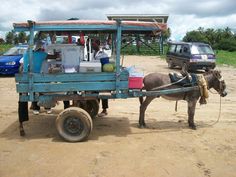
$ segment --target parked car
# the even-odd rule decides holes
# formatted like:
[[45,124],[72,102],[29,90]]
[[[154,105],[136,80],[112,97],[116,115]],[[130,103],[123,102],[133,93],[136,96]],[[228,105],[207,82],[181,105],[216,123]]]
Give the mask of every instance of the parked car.
[[11,48],[7,51],[1,56],[0,57],[0,74],[5,75],[13,75],[19,72],[20,63],[20,59],[22,63],[24,53],[25,53],[28,47],[27,45],[19,45]]
[[215,54],[210,45],[203,43],[197,43],[177,42],[175,43],[171,42],[170,44],[169,42],[169,47],[167,52],[166,59],[169,68],[173,68],[177,66],[186,70],[193,70],[202,69],[206,71],[210,69],[214,69],[216,65],[215,62],[216,62],[216,58]]

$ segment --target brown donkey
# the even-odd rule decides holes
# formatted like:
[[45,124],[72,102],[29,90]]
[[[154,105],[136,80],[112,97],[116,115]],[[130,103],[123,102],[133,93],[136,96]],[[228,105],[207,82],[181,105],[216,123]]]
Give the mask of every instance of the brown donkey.
[[[194,116],[195,112],[196,104],[198,100],[201,96],[200,89],[183,93],[178,93],[166,95],[164,95],[160,96],[166,99],[175,101],[182,100],[186,100],[188,104],[188,123],[190,128],[195,129],[196,129],[196,126],[194,122]],[[144,77],[144,89],[147,91],[160,90],[177,88],[181,88],[181,86],[175,85],[171,85],[171,81],[169,76],[159,73],[152,73]],[[225,82],[222,77],[220,71],[215,70],[211,70],[211,71],[204,73],[203,76],[205,79],[207,86],[208,90],[212,88],[216,90],[217,91],[219,95],[223,97],[227,95]],[[140,99],[140,109],[139,120],[139,124],[141,128],[145,127],[145,112],[148,106],[151,102],[154,99],[158,97],[154,96],[147,96],[144,101],[142,97],[138,98]]]

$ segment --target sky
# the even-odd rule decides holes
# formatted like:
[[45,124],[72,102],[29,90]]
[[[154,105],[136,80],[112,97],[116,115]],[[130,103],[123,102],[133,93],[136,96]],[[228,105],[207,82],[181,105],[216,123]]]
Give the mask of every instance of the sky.
[[25,22],[29,20],[41,21],[46,20],[65,20],[74,17],[81,19],[106,20],[106,14],[166,14],[170,16],[167,23],[171,30],[171,40],[181,40],[186,33],[186,32],[197,29],[200,27],[207,28],[223,28],[228,27],[236,31],[236,0],[157,0],[66,0],[4,0],[6,1],[0,0],[0,38],[4,38],[6,33],[7,32],[13,29],[12,24],[15,22]]

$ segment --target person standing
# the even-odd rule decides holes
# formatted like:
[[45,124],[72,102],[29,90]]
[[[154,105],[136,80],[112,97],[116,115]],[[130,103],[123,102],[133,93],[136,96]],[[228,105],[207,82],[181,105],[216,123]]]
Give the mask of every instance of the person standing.
[[[99,53],[103,52],[101,51],[100,50],[100,41],[98,40],[96,40],[92,43],[92,47],[94,51],[94,59],[96,60],[100,60],[99,55]],[[101,113],[98,114],[98,117],[103,117],[107,115],[109,113],[107,112],[108,106],[108,99],[101,99],[102,105],[102,109]]]

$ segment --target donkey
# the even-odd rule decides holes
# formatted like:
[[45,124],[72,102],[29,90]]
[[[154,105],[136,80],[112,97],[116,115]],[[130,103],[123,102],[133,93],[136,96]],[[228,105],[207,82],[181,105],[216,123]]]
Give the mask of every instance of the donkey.
[[[194,122],[194,116],[195,112],[196,104],[198,100],[201,96],[200,89],[199,90],[195,90],[183,93],[178,93],[166,95],[161,95],[161,97],[165,98],[165,99],[177,101],[179,100],[183,100],[187,101],[188,105],[188,121],[189,127],[195,130],[196,130],[196,126]],[[152,73],[146,76],[145,76],[143,81],[144,85],[144,89],[147,91],[160,90],[177,88],[181,88],[183,86],[173,85],[171,83],[170,76],[159,73]],[[225,81],[224,81],[220,71],[215,70],[211,70],[211,71],[204,73],[203,76],[205,79],[207,86],[208,90],[212,88],[216,90],[221,97],[223,97],[227,95]],[[146,127],[145,120],[145,112],[148,106],[151,102],[151,101],[160,96],[147,96],[143,102],[143,97],[139,98],[140,102],[140,106],[139,123],[140,128]]]

